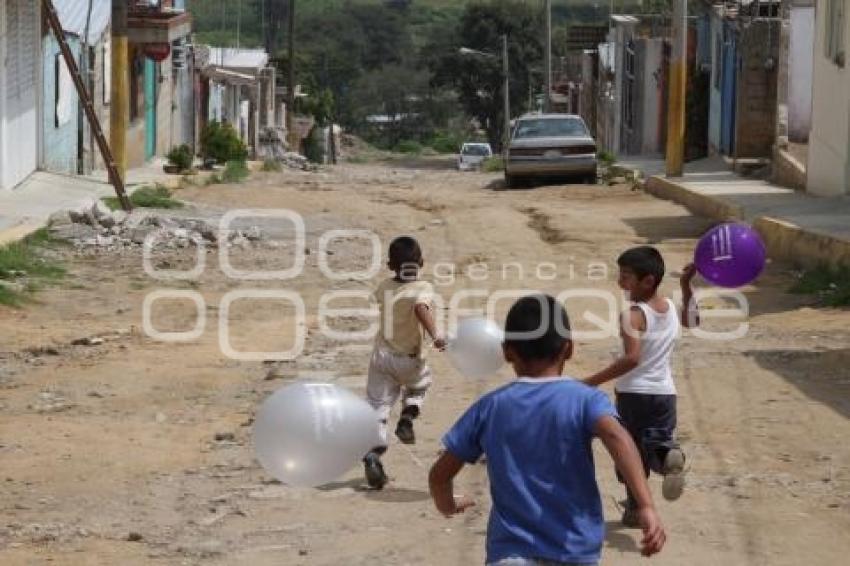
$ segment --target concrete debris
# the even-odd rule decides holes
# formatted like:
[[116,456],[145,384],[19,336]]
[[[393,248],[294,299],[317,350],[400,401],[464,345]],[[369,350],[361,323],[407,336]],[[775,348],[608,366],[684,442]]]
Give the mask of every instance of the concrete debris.
[[217,225],[205,219],[173,217],[145,210],[135,210],[129,214],[122,211],[110,211],[99,201],[78,210],[58,212],[51,217],[49,224],[50,233],[55,238],[69,241],[79,248],[98,249],[108,251],[113,251],[144,245],[147,240],[154,249],[181,249],[200,246],[215,247],[220,244],[246,248],[265,239],[265,235],[259,227],[253,226],[246,229],[229,231],[225,234],[220,233]]

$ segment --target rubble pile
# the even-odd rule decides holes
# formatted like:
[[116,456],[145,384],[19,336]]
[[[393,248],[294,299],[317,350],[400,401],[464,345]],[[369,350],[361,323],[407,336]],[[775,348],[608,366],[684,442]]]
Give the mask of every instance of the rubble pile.
[[232,230],[222,233],[216,224],[203,219],[164,215],[150,210],[138,209],[129,214],[122,211],[112,211],[99,200],[90,203],[79,209],[58,212],[49,217],[48,228],[52,237],[68,241],[79,248],[92,248],[109,251],[141,247],[149,238],[154,249],[175,249],[203,245],[209,248],[225,245],[245,247],[264,238],[263,232],[256,226],[241,230]]
[[260,159],[274,160],[280,163],[287,168],[304,171],[314,171],[318,170],[318,166],[310,161],[305,157],[297,152],[289,151],[285,138],[283,129],[278,128],[264,128],[260,134],[260,141],[258,155]]
[[290,169],[295,169],[305,171],[318,171],[318,165],[309,161],[305,156],[294,152],[286,152],[275,159]]

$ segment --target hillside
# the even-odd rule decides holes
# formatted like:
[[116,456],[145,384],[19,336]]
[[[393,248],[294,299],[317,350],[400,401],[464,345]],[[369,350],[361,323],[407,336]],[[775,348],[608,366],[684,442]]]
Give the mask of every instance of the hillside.
[[[196,32],[201,41],[221,45],[235,45],[238,26],[241,45],[260,45],[262,24],[254,5],[260,5],[263,0],[189,0],[188,4],[194,18]],[[419,45],[423,35],[436,26],[450,25],[457,20],[466,5],[482,0],[408,0],[408,6],[404,9],[399,8],[405,15],[415,44]],[[553,0],[553,22],[555,26],[566,25],[573,22],[606,21],[610,3],[606,0]],[[386,0],[310,0],[297,3],[297,19],[301,20],[332,13],[346,3],[362,5],[393,5]],[[618,9],[630,9],[640,4],[639,0],[621,0],[615,3]],[[542,6],[542,0],[535,0]],[[399,0],[399,5],[406,0]],[[239,8],[241,1],[241,15]]]

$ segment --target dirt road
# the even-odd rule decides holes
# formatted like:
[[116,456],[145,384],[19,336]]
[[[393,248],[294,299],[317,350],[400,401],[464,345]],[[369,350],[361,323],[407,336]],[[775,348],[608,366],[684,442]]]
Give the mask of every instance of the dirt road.
[[[447,303],[466,292],[453,311],[486,304],[485,293],[523,288],[575,293],[568,303],[575,325],[587,331],[597,328],[585,312],[603,317],[607,302],[581,289],[616,292],[614,258],[626,246],[647,242],[660,246],[672,271],[681,268],[707,224],[682,208],[623,186],[555,186],[506,192],[495,175],[453,173],[434,160],[425,164],[345,165],[327,173],[258,173],[246,184],[185,189],[177,195],[213,215],[234,208],[290,209],[304,217],[307,234],[304,272],[286,282],[237,280],[223,275],[217,253],[207,253],[207,268],[196,281],[157,281],[144,273],[140,254],[78,256],[65,251],[71,276],[60,286],[39,293],[39,303],[22,310],[0,310],[0,564],[74,564],[481,565],[489,499],[485,471],[480,465],[463,471],[458,491],[476,498],[478,506],[464,516],[445,521],[431,508],[425,477],[443,432],[475,397],[510,378],[506,370],[490,381],[471,381],[458,375],[440,354],[431,355],[436,381],[417,430],[420,442],[411,448],[393,444],[385,460],[393,482],[382,492],[364,491],[360,468],[321,490],[290,489],[270,480],[253,460],[250,436],[252,414],[266,394],[298,378],[331,381],[363,392],[370,342],[345,342],[322,333],[318,304],[330,290],[369,290],[379,279],[363,282],[347,275],[332,281],[322,274],[320,259],[334,272],[366,271],[372,258],[368,241],[354,236],[329,240],[330,255],[320,256],[320,237],[330,229],[366,229],[380,236],[382,249],[393,235],[412,233],[423,243],[429,277]],[[850,552],[850,334],[847,311],[818,309],[807,299],[785,293],[792,281],[787,266],[771,265],[756,286],[744,290],[751,314],[745,318],[707,320],[705,329],[718,332],[748,321],[747,335],[732,342],[685,336],[674,360],[680,396],[680,430],[691,466],[688,489],[680,502],[658,502],[671,538],[654,565],[843,565]],[[229,291],[259,288],[296,291],[306,306],[305,349],[294,362],[271,364],[230,359],[219,348],[221,300]],[[242,299],[229,308],[228,332],[234,350],[274,351],[296,344],[298,319],[285,303]],[[142,332],[142,304],[150,291],[173,289],[200,293],[207,322],[198,338],[181,344],[156,341]],[[619,526],[621,491],[607,456],[599,450],[596,459],[609,528],[602,563],[616,565],[646,563],[636,551],[640,532]],[[231,255],[234,268],[269,270],[291,267],[296,248],[292,234],[282,228],[277,243],[261,242]],[[197,320],[196,306],[185,300],[160,300],[152,310],[152,322],[159,331],[190,331]],[[570,372],[583,377],[609,360],[616,338],[579,339]],[[155,268],[188,269],[194,264],[193,249],[157,256]],[[365,321],[345,316],[331,322],[335,329],[364,329]],[[103,344],[71,345],[72,340],[103,336]],[[710,316],[730,300],[707,299]]]

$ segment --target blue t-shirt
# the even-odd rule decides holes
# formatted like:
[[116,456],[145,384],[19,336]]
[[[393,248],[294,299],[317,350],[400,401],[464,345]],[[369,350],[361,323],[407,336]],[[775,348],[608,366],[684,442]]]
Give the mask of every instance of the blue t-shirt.
[[604,416],[616,417],[616,411],[604,392],[568,378],[521,378],[488,394],[473,404],[444,437],[443,442],[448,451],[467,463],[474,463],[485,453],[493,504],[489,519],[486,548],[488,563],[511,557],[534,558],[577,563],[595,563],[599,561],[604,535],[604,519],[591,448],[594,425]]

